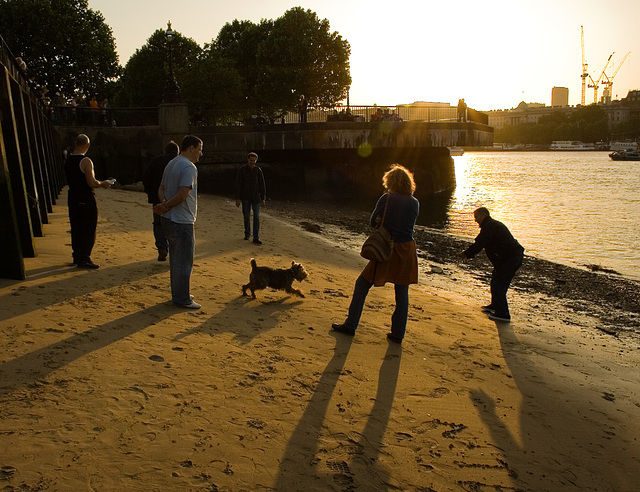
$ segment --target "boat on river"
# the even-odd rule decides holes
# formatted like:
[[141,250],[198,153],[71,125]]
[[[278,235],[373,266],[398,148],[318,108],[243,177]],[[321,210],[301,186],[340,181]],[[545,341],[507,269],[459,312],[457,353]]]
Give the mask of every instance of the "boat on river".
[[549,150],[566,150],[579,151],[596,150],[595,144],[591,143],[584,143],[580,141],[553,141],[549,147]]
[[638,143],[634,141],[614,141],[609,144],[609,150],[614,151],[625,151],[629,149],[634,151],[638,151]]
[[609,156],[612,160],[617,161],[640,161],[640,152],[631,148],[623,150],[620,150],[610,153]]

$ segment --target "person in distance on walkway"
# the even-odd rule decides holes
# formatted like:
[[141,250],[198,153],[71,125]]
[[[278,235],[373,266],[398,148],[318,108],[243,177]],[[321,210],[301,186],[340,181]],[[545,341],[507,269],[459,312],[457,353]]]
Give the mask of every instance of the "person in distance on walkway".
[[109,180],[98,181],[95,177],[93,161],[85,155],[90,147],[90,138],[84,134],[79,134],[76,138],[73,151],[67,158],[64,165],[64,170],[67,183],[69,187],[68,194],[68,208],[71,231],[71,241],[73,260],[73,264],[79,268],[88,269],[96,269],[100,266],[92,262],[91,253],[95,242],[97,225],[98,211],[93,188],[109,188],[113,182]]
[[484,249],[494,268],[490,282],[491,304],[482,307],[483,312],[488,313],[489,318],[495,321],[509,322],[511,318],[507,301],[507,291],[513,278],[523,262],[524,249],[513,236],[507,227],[501,222],[492,218],[487,208],[481,207],[474,211],[474,218],[481,230],[471,246],[460,254],[466,258],[472,258]]

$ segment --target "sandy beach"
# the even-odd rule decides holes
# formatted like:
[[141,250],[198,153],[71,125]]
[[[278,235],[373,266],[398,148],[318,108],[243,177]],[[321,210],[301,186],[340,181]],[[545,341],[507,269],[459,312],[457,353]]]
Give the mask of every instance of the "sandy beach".
[[[42,238],[36,238],[37,257],[24,260],[29,277],[24,281],[0,280],[0,489],[4,491],[395,491],[629,491],[640,490],[640,346],[636,340],[611,336],[597,329],[594,318],[567,310],[548,297],[515,290],[511,294],[513,323],[496,324],[479,311],[488,298],[488,286],[463,272],[446,278],[432,273],[429,263],[422,260],[419,284],[410,288],[409,324],[402,347],[386,341],[395,297],[392,286],[371,289],[360,326],[354,338],[330,332],[330,323],[344,320],[354,281],[365,263],[356,250],[364,237],[335,228],[320,235],[266,207],[262,212],[261,247],[243,240],[241,212],[226,198],[200,195],[191,293],[203,309],[189,312],[170,304],[168,262],[158,262],[151,229],[151,209],[143,192],[97,189],[100,218],[92,259],[102,267],[90,272],[69,266],[71,255],[65,188],[54,206]],[[306,293],[304,300],[272,289],[257,292],[257,299],[242,297],[240,287],[248,281],[251,257],[260,265],[287,267],[296,259],[309,271],[309,280],[295,285]]]

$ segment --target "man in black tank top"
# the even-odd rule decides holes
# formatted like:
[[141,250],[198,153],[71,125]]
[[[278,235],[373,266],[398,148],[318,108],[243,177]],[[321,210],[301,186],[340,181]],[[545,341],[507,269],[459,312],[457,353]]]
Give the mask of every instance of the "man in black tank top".
[[78,268],[96,269],[100,266],[93,263],[90,256],[95,240],[98,213],[93,189],[98,187],[109,188],[113,182],[108,180],[100,181],[95,179],[93,161],[85,155],[90,146],[90,141],[87,135],[79,134],[75,141],[74,149],[65,162],[64,169],[67,183],[69,187],[68,194],[68,202],[69,218],[71,229],[71,238],[73,262]]

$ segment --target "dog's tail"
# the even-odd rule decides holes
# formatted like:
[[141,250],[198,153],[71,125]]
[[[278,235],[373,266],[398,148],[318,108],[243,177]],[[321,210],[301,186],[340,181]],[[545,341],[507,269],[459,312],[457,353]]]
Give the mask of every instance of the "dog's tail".
[[251,263],[252,270],[257,268],[257,264],[255,260],[255,258],[252,258],[250,263]]

